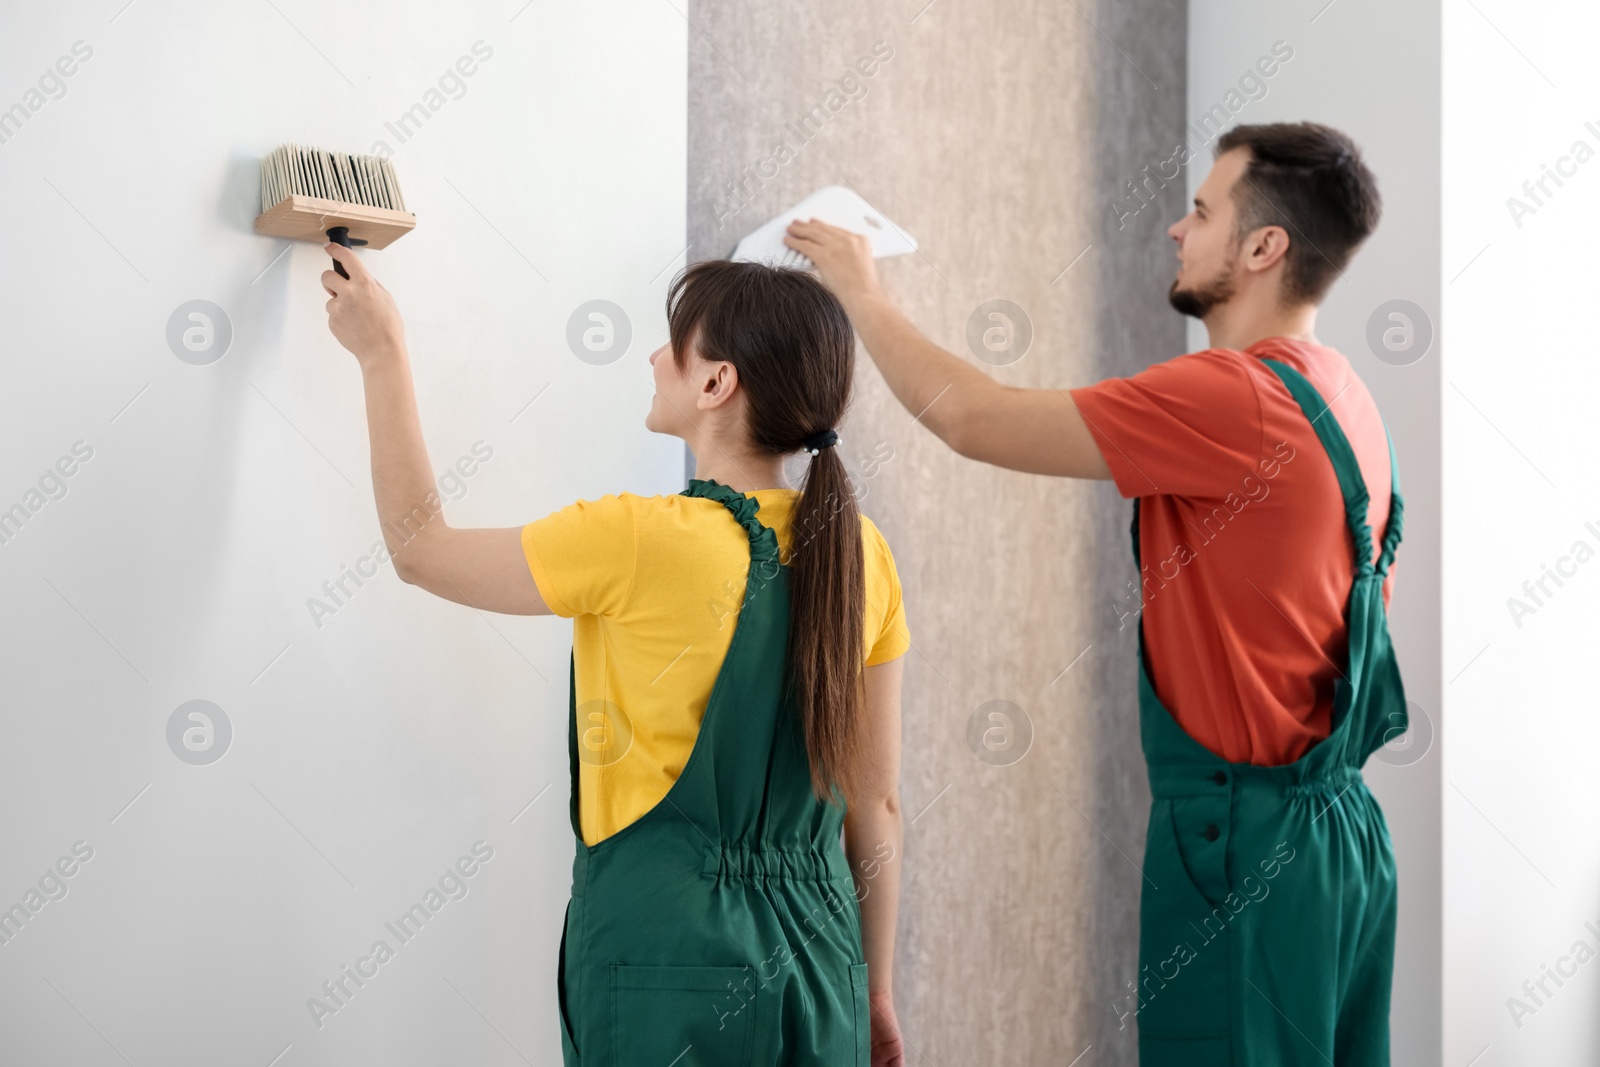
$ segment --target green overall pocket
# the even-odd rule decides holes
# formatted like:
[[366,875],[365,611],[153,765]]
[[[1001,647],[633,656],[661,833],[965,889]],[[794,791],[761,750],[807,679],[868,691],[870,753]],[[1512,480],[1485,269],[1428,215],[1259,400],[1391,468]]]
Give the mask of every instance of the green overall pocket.
[[855,1067],[870,1067],[871,1055],[871,1011],[868,978],[868,963],[850,965],[849,969],[854,1007],[855,1039]]
[[1199,887],[1196,876],[1205,870],[1194,850],[1221,845],[1198,836],[1186,847],[1172,799],[1157,799],[1152,806],[1141,900],[1141,917],[1138,1027],[1144,1037],[1189,1039],[1226,1038],[1229,1032],[1230,913],[1226,907],[1215,905]]
[[743,1067],[753,1063],[752,1046],[756,1009],[756,980],[749,966],[635,966],[612,963],[610,982],[613,1067],[640,1067],[646,1065],[685,1067]]
[[567,980],[567,950],[568,932],[573,924],[573,913],[575,905],[581,909],[581,898],[569,898],[558,951],[557,982],[557,1002],[564,1057],[568,1062],[575,1061],[577,1056],[576,1042],[569,1007],[569,992]]

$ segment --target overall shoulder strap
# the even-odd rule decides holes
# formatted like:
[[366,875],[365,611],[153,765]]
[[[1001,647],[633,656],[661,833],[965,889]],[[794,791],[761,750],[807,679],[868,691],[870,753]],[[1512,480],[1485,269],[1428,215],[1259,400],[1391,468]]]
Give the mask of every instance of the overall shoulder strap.
[[1403,534],[1404,499],[1401,492],[1398,465],[1392,438],[1385,424],[1385,430],[1391,464],[1391,501],[1381,553],[1376,566],[1377,573],[1387,575]]
[[724,505],[744,528],[749,538],[752,568],[779,560],[779,548],[775,532],[756,517],[760,507],[760,502],[714,480],[690,479],[687,487],[680,495],[713,499]]
[[1347,522],[1355,544],[1355,561],[1359,574],[1374,570],[1372,531],[1367,521],[1369,494],[1352,448],[1336,419],[1328,416],[1330,407],[1306,378],[1287,364],[1272,359],[1261,359],[1262,363],[1272,369],[1283,382],[1311,424],[1331,461],[1343,495]]
[[1130,534],[1136,567],[1143,566],[1140,557],[1140,499],[1136,497],[1132,503],[1132,518],[1130,524]]

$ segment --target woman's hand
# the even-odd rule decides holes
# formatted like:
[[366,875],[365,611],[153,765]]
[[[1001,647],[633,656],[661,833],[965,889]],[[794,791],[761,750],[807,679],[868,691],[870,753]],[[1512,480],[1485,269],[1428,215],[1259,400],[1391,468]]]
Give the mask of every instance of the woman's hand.
[[322,284],[331,297],[326,306],[330,330],[343,347],[352,352],[364,368],[370,360],[404,350],[404,325],[393,297],[369,271],[352,249],[329,241],[324,250],[342,265],[351,277],[346,279],[330,268],[321,275]]
[[871,1067],[904,1067],[904,1054],[903,1041],[895,1014],[891,991],[869,994],[871,1021]]
[[869,241],[865,236],[813,219],[804,221],[796,220],[787,227],[784,243],[789,247],[807,256],[813,263],[821,280],[847,307],[856,298],[878,292],[878,280]]

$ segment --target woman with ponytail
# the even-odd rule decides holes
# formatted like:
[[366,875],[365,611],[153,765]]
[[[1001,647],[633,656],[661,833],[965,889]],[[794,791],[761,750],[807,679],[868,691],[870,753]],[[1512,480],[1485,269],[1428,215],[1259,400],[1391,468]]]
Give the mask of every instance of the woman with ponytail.
[[[573,879],[556,974],[564,1063],[625,1067],[768,1064],[899,1067],[904,1059],[891,991],[902,832],[898,792],[901,665],[909,640],[894,562],[881,532],[859,512],[836,432],[851,398],[854,332],[839,302],[810,274],[751,263],[704,261],[683,270],[668,291],[669,342],[649,357],[656,389],[645,427],[686,440],[696,468],[684,493],[646,498],[625,492],[577,502],[521,528],[449,528],[439,510],[416,420],[398,310],[354,254],[340,250],[351,279],[326,272],[331,329],[360,360],[366,378],[378,510],[398,573],[405,581],[456,602],[507,614],[556,614],[574,619],[567,725],[575,845]],[[798,490],[786,484],[784,461],[797,456],[806,464]]]

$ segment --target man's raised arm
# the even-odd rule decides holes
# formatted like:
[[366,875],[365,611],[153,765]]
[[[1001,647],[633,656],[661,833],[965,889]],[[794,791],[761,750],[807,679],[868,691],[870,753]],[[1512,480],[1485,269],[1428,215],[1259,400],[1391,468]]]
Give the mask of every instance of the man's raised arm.
[[981,370],[928,340],[881,291],[867,238],[816,220],[791,223],[784,243],[811,258],[822,281],[836,294],[898,401],[952,449],[969,458],[1023,472],[1107,480],[1112,476],[1082,415],[1065,390],[1017,388],[999,384]]

